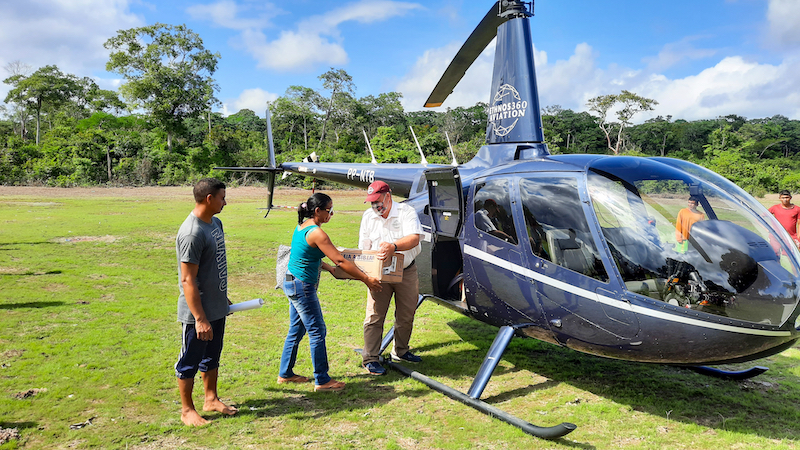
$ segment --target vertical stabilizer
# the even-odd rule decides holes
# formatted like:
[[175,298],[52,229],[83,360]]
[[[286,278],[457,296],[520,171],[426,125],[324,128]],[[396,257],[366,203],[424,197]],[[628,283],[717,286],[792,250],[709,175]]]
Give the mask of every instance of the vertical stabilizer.
[[487,144],[504,143],[543,143],[542,124],[536,79],[529,19],[526,14],[518,16],[498,26],[493,77],[488,111]]

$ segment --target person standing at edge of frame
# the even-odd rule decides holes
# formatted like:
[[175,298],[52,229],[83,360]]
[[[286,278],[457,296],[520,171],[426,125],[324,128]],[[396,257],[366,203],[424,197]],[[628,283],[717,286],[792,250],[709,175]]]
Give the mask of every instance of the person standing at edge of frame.
[[333,274],[334,267],[321,260],[326,256],[335,264],[347,273],[366,284],[370,291],[381,290],[381,285],[379,281],[363,272],[352,262],[346,259],[332,243],[326,232],[322,230],[322,225],[330,221],[334,213],[332,200],[327,194],[316,193],[298,207],[298,224],[293,235],[289,261],[283,289],[290,302],[290,327],[285,340],[277,383],[304,383],[310,381],[307,377],[295,374],[293,370],[296,360],[299,344],[304,334],[308,332],[312,363],[314,370],[315,391],[339,391],[346,387],[344,383],[332,379],[328,373],[328,362],[326,344],[326,327],[317,293],[321,267]]
[[383,288],[380,292],[368,291],[364,329],[364,348],[362,352],[362,366],[372,375],[384,375],[387,371],[379,362],[379,355],[385,321],[392,295],[395,297],[395,318],[394,345],[391,354],[392,360],[414,363],[421,362],[421,358],[409,351],[409,343],[413,328],[413,322],[419,295],[419,284],[415,258],[421,251],[422,228],[414,208],[406,204],[392,202],[390,186],[382,181],[375,181],[369,185],[365,202],[369,202],[372,207],[363,213],[360,227],[358,248],[362,250],[371,250],[378,251],[378,258],[383,260],[397,253],[404,254],[404,267],[402,281],[395,283],[381,282]]
[[178,321],[182,323],[182,343],[180,355],[175,367],[182,405],[181,420],[187,426],[199,426],[210,423],[196,411],[192,397],[195,376],[198,370],[202,373],[205,394],[203,411],[214,411],[229,415],[237,414],[238,409],[220,402],[217,392],[217,384],[220,356],[222,351],[226,317],[231,303],[227,296],[227,260],[222,222],[214,216],[220,213],[226,204],[226,191],[224,183],[214,178],[207,178],[199,181],[193,188],[195,207],[178,230],[176,242],[180,294],[177,307]]
[[798,224],[800,217],[800,207],[791,203],[792,195],[788,190],[782,190],[779,194],[780,203],[772,206],[768,210],[786,230],[796,246],[800,249],[800,239],[797,232]]

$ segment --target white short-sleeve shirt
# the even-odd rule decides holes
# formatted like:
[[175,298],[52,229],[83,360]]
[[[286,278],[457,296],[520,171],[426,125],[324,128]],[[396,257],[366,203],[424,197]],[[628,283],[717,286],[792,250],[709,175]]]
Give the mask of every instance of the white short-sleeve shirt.
[[[406,203],[393,202],[392,207],[386,220],[371,208],[363,212],[360,228],[358,248],[362,250],[378,250],[382,242],[393,243],[406,236],[413,234],[423,235],[423,231],[415,209]],[[404,268],[410,265],[421,251],[421,245],[419,244],[412,249],[397,252],[404,255]]]

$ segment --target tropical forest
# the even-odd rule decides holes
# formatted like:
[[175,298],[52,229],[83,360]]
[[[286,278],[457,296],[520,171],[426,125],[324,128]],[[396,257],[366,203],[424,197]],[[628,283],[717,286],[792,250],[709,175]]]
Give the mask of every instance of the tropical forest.
[[[359,97],[352,77],[342,68],[333,68],[319,75],[318,87],[293,85],[261,111],[244,110],[225,116],[219,112],[214,76],[220,56],[204,48],[201,37],[184,26],[157,24],[121,31],[104,43],[110,54],[105,70],[119,75],[123,81],[117,92],[100,88],[91,77],[63,72],[55,65],[34,68],[19,60],[5,65],[2,80],[10,89],[0,108],[0,185],[101,186],[183,185],[211,175],[237,186],[263,182],[260,174],[214,171],[219,166],[262,166],[268,164],[270,125],[277,162],[299,161],[314,152],[321,162],[370,163],[370,147],[378,163],[420,162],[417,141],[429,163],[468,162],[485,142],[487,103],[436,111],[404,111],[399,91]],[[732,115],[689,121],[667,115],[636,121],[659,102],[627,91],[621,91],[587,100],[585,111],[575,111],[552,104],[541,110],[546,143],[553,154],[580,153],[670,157],[691,161],[721,174],[758,197],[785,189],[800,192],[800,121],[781,116],[750,118]],[[290,176],[280,184],[301,186],[313,181]],[[269,126],[265,115],[267,107],[271,116]]]

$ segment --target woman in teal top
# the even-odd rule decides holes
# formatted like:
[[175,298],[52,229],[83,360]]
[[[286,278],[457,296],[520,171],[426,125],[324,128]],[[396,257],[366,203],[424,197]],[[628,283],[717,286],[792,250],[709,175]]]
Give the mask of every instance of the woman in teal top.
[[330,220],[333,214],[333,201],[327,194],[316,193],[298,208],[298,225],[293,233],[290,257],[286,278],[283,284],[284,291],[290,301],[290,327],[285,342],[281,360],[278,383],[294,382],[299,383],[309,382],[308,378],[294,373],[293,369],[301,339],[308,331],[312,363],[314,370],[315,391],[337,391],[344,388],[344,383],[332,379],[328,374],[328,365],[326,345],[326,327],[317,295],[317,290],[321,268],[333,273],[334,267],[321,260],[326,256],[337,266],[363,282],[371,289],[380,291],[380,282],[376,278],[368,276],[350,261],[346,260],[336,248],[321,227]]

